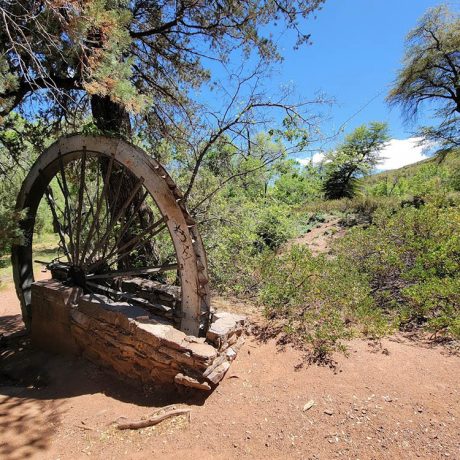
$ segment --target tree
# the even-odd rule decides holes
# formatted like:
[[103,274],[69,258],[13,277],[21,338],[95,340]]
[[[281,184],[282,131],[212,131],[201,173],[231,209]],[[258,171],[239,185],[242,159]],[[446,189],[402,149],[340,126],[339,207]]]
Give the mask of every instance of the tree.
[[439,142],[446,146],[460,145],[460,16],[449,10],[447,6],[443,5],[428,10],[421,19],[417,27],[408,34],[406,41],[406,48],[403,66],[399,73],[387,98],[390,104],[401,105],[408,119],[415,117],[420,110],[421,106],[430,104],[433,109],[433,115],[440,120],[438,126],[430,128],[425,127],[420,130],[423,136]]
[[[250,91],[245,105],[239,100],[242,86],[252,79],[258,80],[263,65],[281,59],[275,43],[262,33],[270,23],[281,21],[296,32],[299,45],[310,37],[299,30],[299,20],[317,10],[325,0],[271,0],[245,1],[229,0],[224,2],[187,0],[120,0],[56,1],[11,0],[0,4],[0,115],[5,121],[13,111],[19,111],[27,120],[44,118],[58,136],[65,129],[77,131],[90,113],[97,131],[136,140],[155,149],[160,142],[167,140],[186,151],[190,183],[184,185],[186,201],[190,196],[201,166],[212,145],[227,132],[244,137],[251,130],[242,128],[255,126],[255,112],[263,107],[281,108],[293,120],[302,120],[297,108],[281,101],[265,100],[256,91]],[[236,49],[242,57],[251,55],[254,48],[262,64],[240,82],[222,114],[213,114],[214,123],[206,130],[200,124],[208,110],[200,106],[190,95],[211,78],[205,64],[209,60],[225,63]],[[129,175],[123,175],[115,167],[108,187],[115,188],[122,175],[122,194],[128,197],[136,181]],[[150,223],[151,213],[146,205],[142,204],[139,213],[139,225],[144,228]],[[141,201],[140,191],[132,201],[133,210]],[[106,171],[107,161],[101,160],[101,170]],[[127,231],[120,244],[131,239]],[[139,141],[138,135],[145,132],[149,134]],[[115,211],[118,203],[108,203]],[[125,201],[121,195],[119,202]]]
[[260,33],[263,26],[282,18],[288,26],[297,31],[299,43],[308,40],[308,35],[300,33],[298,20],[316,10],[324,0],[299,0],[293,3],[287,0],[231,1],[224,2],[187,0],[169,1],[123,0],[55,1],[11,0],[0,5],[1,26],[0,39],[0,115],[4,116],[18,108],[29,111],[24,102],[33,98],[35,112],[37,107],[52,114],[54,119],[71,118],[72,113],[80,113],[90,108],[98,129],[131,136],[132,126],[130,116],[139,115],[160,137],[193,115],[193,106],[189,98],[189,90],[198,87],[210,77],[202,62],[209,59],[224,61],[234,48],[241,48],[245,54],[254,47],[265,61],[281,59],[274,42]]
[[[189,158],[190,184],[185,186],[187,199],[199,170],[211,146],[226,134],[248,141],[251,129],[268,119],[255,113],[267,108],[284,110],[288,124],[301,123],[308,119],[300,114],[303,104],[288,103],[285,96],[266,97],[258,88],[269,63],[282,59],[275,43],[262,33],[268,24],[282,21],[297,33],[298,44],[308,41],[310,36],[300,31],[299,20],[320,8],[324,0],[268,0],[248,1],[230,0],[225,2],[185,0],[171,1],[121,0],[55,1],[11,0],[0,5],[0,118],[19,110],[26,119],[44,119],[59,135],[65,126],[70,130],[80,130],[84,117],[91,113],[96,127],[101,131],[136,139],[136,134],[143,133],[140,143],[156,149],[164,140],[187,152]],[[214,60],[226,65],[236,49],[239,61],[256,49],[261,63],[245,74],[231,70],[235,86],[234,91],[219,84],[224,102],[221,111],[200,106],[191,96],[196,89],[211,79],[205,64]]]
[[373,122],[369,126],[363,125],[357,128],[349,135],[345,139],[344,143],[335,150],[327,154],[324,161],[326,176],[323,189],[326,199],[352,198],[356,193],[356,188],[358,179],[372,171],[381,159],[380,153],[385,144],[389,140],[387,123]]
[[291,205],[298,205],[304,203],[308,200],[320,198],[321,194],[321,187],[322,183],[321,178],[320,169],[311,162],[304,166],[293,160],[287,160],[278,166],[278,175],[274,183],[272,194],[279,202]]

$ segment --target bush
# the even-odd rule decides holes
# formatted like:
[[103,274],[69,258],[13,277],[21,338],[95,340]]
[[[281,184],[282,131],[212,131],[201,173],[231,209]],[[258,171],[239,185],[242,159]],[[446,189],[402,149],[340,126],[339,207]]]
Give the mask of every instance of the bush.
[[256,230],[256,234],[258,238],[255,244],[259,252],[263,251],[266,247],[272,250],[277,250],[280,246],[288,241],[288,239],[294,236],[294,226],[289,214],[289,208],[284,207],[277,205],[272,205],[266,207],[259,215],[257,219]]
[[358,267],[359,272],[368,278],[376,305],[385,312],[393,315],[401,328],[416,327],[422,326],[435,334],[451,338],[460,338],[458,325],[460,320],[459,286],[460,274],[460,215],[459,208],[455,206],[447,206],[444,200],[436,198],[419,208],[409,207],[400,209],[396,212],[378,211],[374,217],[374,225],[366,229],[354,228],[340,241],[336,243],[336,255],[346,261],[348,266]]
[[207,250],[209,269],[213,288],[222,293],[229,292],[233,294],[248,293],[254,283],[253,272],[255,249],[255,243],[258,239],[255,230],[254,214],[255,209],[247,204],[242,205],[228,201],[220,203],[216,200],[215,207],[222,204],[221,208],[216,210],[216,214],[220,213],[220,218],[207,221],[201,225],[200,230]]
[[23,217],[23,213],[18,213],[15,209],[15,204],[19,181],[19,177],[14,180],[10,180],[3,177],[0,181],[0,256],[1,256],[9,252],[12,244],[20,241],[22,234],[19,228],[19,220]]
[[460,338],[460,275],[453,278],[432,279],[425,283],[418,283],[403,290],[403,294],[405,302],[401,312],[401,322],[409,324],[414,322],[425,325],[426,329],[434,334],[435,337],[439,336]]
[[23,214],[15,211],[14,209],[6,208],[0,205],[0,226],[1,230],[0,235],[0,257],[6,253],[10,250],[12,244],[17,243],[21,240],[22,233],[19,227],[19,220],[22,218]]
[[257,281],[254,276],[259,257],[266,251],[274,252],[291,237],[295,235],[296,226],[288,207],[283,207],[275,203],[258,201],[247,198],[240,193],[233,196],[223,195],[216,197],[208,213],[219,217],[203,221],[200,227],[200,232],[206,247],[211,278],[213,288],[222,293],[230,292],[234,295],[244,294],[249,295],[255,291]]
[[[260,259],[260,273],[259,300],[265,307],[265,314],[271,321],[282,325],[287,338],[294,343],[301,344],[310,349],[313,360],[325,360],[332,351],[344,350],[343,340],[362,335],[376,339],[396,328],[404,330],[417,328],[446,339],[460,339],[460,212],[454,201],[439,194],[420,206],[374,208],[372,225],[352,228],[345,237],[335,242],[332,258],[321,255],[314,257],[307,247],[293,246],[290,251],[279,256],[269,254]],[[354,209],[360,208],[355,202]]]
[[431,158],[419,164],[410,165],[393,171],[389,171],[371,176],[366,177],[363,181],[363,186],[365,193],[375,196],[391,196],[403,198],[409,195],[414,195],[427,196],[431,194],[436,193],[441,189],[447,192],[452,191],[460,191],[460,164],[459,151],[452,151],[442,158],[438,155]]
[[316,361],[321,361],[331,352],[345,349],[342,341],[362,332],[375,337],[381,336],[387,330],[386,323],[380,311],[376,309],[370,293],[370,287],[363,275],[350,267],[345,268],[341,259],[329,260],[321,255],[314,257],[307,247],[293,246],[290,251],[278,257],[269,254],[261,262],[261,283],[258,300],[265,306],[265,315],[273,321],[279,320],[283,322],[285,332],[292,341],[310,347],[311,357]]
[[319,201],[307,204],[297,211],[301,214],[306,212],[312,216],[324,214],[333,215],[341,217],[342,223],[346,226],[356,225],[358,223],[367,224],[372,222],[373,216],[376,211],[382,208],[393,211],[399,208],[400,204],[400,199],[392,197],[358,196],[351,199],[330,200],[326,201]]

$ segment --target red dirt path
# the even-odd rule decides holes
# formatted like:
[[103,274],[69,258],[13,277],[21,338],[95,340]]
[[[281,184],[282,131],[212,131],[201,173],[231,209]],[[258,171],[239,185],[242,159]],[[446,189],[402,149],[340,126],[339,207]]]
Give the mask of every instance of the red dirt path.
[[[336,458],[371,459],[460,459],[460,359],[440,347],[431,348],[402,337],[383,340],[383,348],[376,350],[363,341],[350,342],[350,357],[336,356],[339,368],[335,373],[327,367],[308,366],[295,370],[302,361],[301,352],[289,348],[280,352],[273,340],[263,344],[250,337],[219,387],[205,399],[189,393],[179,393],[172,389],[163,392],[135,390],[81,359],[70,359],[31,350],[26,341],[0,345],[0,459],[74,459],[85,458],[108,459],[231,459],[235,458],[294,459],[332,459]],[[134,420],[147,416],[156,408],[173,403],[191,406],[191,422],[184,417],[168,420],[157,426],[136,431],[117,431],[112,424],[120,415]],[[13,289],[0,291],[0,324],[19,322],[19,308]],[[314,406],[304,412],[304,405],[312,399]]]

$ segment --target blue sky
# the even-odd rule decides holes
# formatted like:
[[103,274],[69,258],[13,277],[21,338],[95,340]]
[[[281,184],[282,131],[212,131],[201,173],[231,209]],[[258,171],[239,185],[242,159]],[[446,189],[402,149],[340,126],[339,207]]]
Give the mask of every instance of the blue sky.
[[[312,45],[304,45],[295,51],[296,33],[283,31],[273,26],[267,27],[284,58],[283,62],[275,64],[273,73],[264,85],[266,94],[277,94],[283,86],[292,87],[302,100],[312,100],[320,91],[336,101],[327,111],[327,116],[320,128],[327,138],[340,132],[333,140],[312,145],[314,152],[301,154],[298,159],[306,162],[313,154],[316,161],[321,158],[320,150],[330,150],[357,126],[374,121],[387,122],[392,140],[382,153],[384,160],[378,169],[393,169],[421,160],[428,154],[419,144],[420,139],[414,137],[417,124],[406,124],[399,107],[390,109],[385,98],[402,64],[406,36],[428,9],[439,5],[442,1],[424,0],[326,0],[322,9],[316,13],[316,18],[311,17],[302,22],[301,31],[311,34]],[[228,73],[209,60],[207,64],[212,71],[213,80],[217,80],[227,88]],[[210,104],[219,107],[222,103],[218,95],[204,91],[200,94]],[[417,121],[420,125],[431,125],[429,110],[421,113]],[[241,63],[241,53],[236,52],[230,59],[230,68],[237,68]],[[460,11],[460,0],[452,0],[445,2],[455,11]]]
[[[392,156],[386,163],[384,170],[423,159],[422,151],[411,138],[415,125],[405,125],[399,108],[390,109],[385,101],[385,96],[400,67],[404,52],[404,39],[427,9],[440,3],[427,0],[327,0],[322,10],[317,14],[317,18],[307,20],[305,27],[312,35],[313,45],[303,47],[296,51],[292,50],[292,37],[282,36],[278,43],[286,60],[279,67],[277,78],[273,80],[273,85],[291,81],[301,95],[308,96],[320,89],[335,99],[336,103],[331,110],[331,118],[322,126],[325,133],[334,132],[345,123],[345,133],[364,123],[372,121],[386,121],[389,125],[391,138],[399,140],[409,139],[405,142],[393,142],[383,156]],[[428,114],[419,118],[419,122],[429,124]],[[457,9],[460,2],[450,2],[451,8]]]
[[308,20],[306,27],[312,34],[313,45],[302,48],[296,52],[286,43],[280,43],[285,59],[279,74],[280,80],[295,82],[298,91],[307,94],[319,89],[336,98],[337,104],[333,109],[332,128],[336,128],[353,116],[346,126],[347,131],[363,123],[370,121],[388,121],[393,137],[403,138],[410,135],[412,127],[404,127],[399,109],[390,110],[384,100],[389,88],[400,66],[404,51],[404,40],[406,35],[416,24],[418,20],[429,7],[437,6],[437,2],[421,0],[327,0],[322,11],[318,13],[316,20]]
[[[329,120],[324,123],[323,130],[327,133],[335,132],[344,124],[344,132],[348,133],[361,124],[373,121],[385,121],[389,125],[392,141],[382,155],[388,159],[382,164],[382,169],[391,169],[423,159],[423,150],[411,136],[416,126],[405,124],[399,108],[390,109],[385,101],[385,97],[400,67],[404,53],[404,39],[426,10],[440,3],[430,0],[327,0],[317,17],[306,21],[305,29],[311,32],[313,44],[293,51],[291,38],[285,35],[278,42],[285,60],[279,68],[277,81],[273,80],[274,85],[292,81],[300,95],[309,96],[319,89],[337,100],[332,108]],[[419,123],[430,124],[429,117],[428,113],[419,117]],[[449,5],[457,10],[460,2],[454,1]],[[333,144],[325,148],[333,148]]]

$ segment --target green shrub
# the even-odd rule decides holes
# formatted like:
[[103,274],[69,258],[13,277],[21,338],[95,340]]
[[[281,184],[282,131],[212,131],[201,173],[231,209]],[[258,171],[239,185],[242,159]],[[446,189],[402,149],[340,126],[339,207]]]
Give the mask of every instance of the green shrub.
[[318,201],[307,204],[302,207],[301,211],[313,213],[319,213],[334,214],[342,216],[346,216],[350,214],[358,214],[370,219],[371,219],[375,211],[382,208],[394,209],[399,206],[400,200],[394,198],[363,195],[364,196],[358,196],[351,199],[346,199],[322,201]]
[[442,336],[456,338],[460,338],[460,276],[445,278],[433,278],[426,282],[415,284],[403,290],[403,295],[405,303],[401,313],[401,323],[407,322],[409,324],[416,322],[425,326],[428,331],[433,332],[435,336]]
[[15,211],[14,209],[3,207],[5,206],[0,205],[0,226],[1,230],[0,235],[0,257],[10,251],[11,245],[20,241],[22,233],[19,227],[19,220],[22,218],[23,214]]
[[342,259],[330,260],[321,255],[316,257],[305,247],[293,246],[290,251],[280,256],[268,255],[261,262],[261,283],[258,300],[265,306],[265,315],[273,321],[281,320],[285,325],[284,330],[291,340],[310,347],[311,355],[315,361],[322,360],[331,352],[344,349],[343,340],[364,332],[375,337],[380,336],[388,329],[380,311],[376,309],[370,293],[370,287],[365,277],[352,267],[344,267]]
[[[280,255],[266,254],[261,258],[259,267],[260,275],[259,300],[265,307],[265,314],[272,322],[283,325],[287,338],[291,341],[308,347],[314,360],[327,360],[330,352],[344,350],[344,340],[354,336],[364,336],[376,339],[397,328],[404,330],[418,328],[447,339],[460,339],[460,208],[448,197],[438,194],[419,207],[383,206],[374,208],[367,203],[366,209],[372,209],[372,224],[366,227],[353,227],[344,238],[335,241],[332,258],[323,255],[313,256],[307,247],[293,246],[289,252]],[[357,210],[361,204],[355,202],[352,207]]]
[[269,205],[260,211],[258,216],[256,218],[256,234],[258,238],[255,244],[258,251],[262,251],[266,248],[273,250],[277,250],[281,245],[287,242],[289,238],[293,237],[295,234],[294,226],[289,214],[289,208],[278,205]]
[[4,255],[9,252],[12,244],[19,241],[22,235],[22,234],[19,228],[19,221],[22,217],[22,213],[15,212],[15,205],[17,192],[18,190],[19,178],[15,178],[15,180],[10,180],[4,177],[2,177],[0,181],[0,256]]
[[442,157],[438,155],[433,157],[418,164],[411,165],[392,171],[388,171],[378,174],[366,177],[363,181],[363,188],[366,194],[374,196],[398,197],[403,198],[409,195],[427,196],[431,194],[436,193],[441,189],[447,192],[452,191],[460,191],[460,164],[459,151],[453,150],[446,155]]
[[380,211],[374,215],[374,224],[367,229],[357,228],[353,229],[341,240],[336,243],[335,251],[338,257],[347,261],[348,266],[357,267],[360,273],[368,278],[376,305],[385,312],[394,316],[401,328],[423,326],[435,334],[453,338],[460,338],[458,323],[460,319],[459,289],[460,269],[460,215],[459,208],[455,206],[448,206],[443,198],[437,197],[420,208],[409,207],[400,209],[396,212]]
[[210,220],[202,224],[200,229],[207,252],[209,268],[213,288],[219,292],[237,294],[248,291],[253,280],[252,276],[253,272],[254,255],[255,249],[254,245],[257,238],[255,231],[255,225],[250,208],[245,206],[239,206],[233,203],[227,203],[225,210],[222,208],[221,218]]

